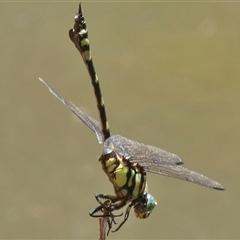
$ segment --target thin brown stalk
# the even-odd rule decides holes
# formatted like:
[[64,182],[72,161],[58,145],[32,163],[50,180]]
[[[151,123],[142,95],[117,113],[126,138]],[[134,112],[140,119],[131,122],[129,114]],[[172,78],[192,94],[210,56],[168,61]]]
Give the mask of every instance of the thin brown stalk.
[[[104,204],[105,208],[102,209],[103,215],[105,217],[100,217],[99,220],[99,240],[105,240],[111,228],[111,224],[112,224],[109,218],[109,213],[106,209],[110,207],[111,205],[111,201],[109,200],[105,201]],[[109,228],[107,232],[107,227]]]

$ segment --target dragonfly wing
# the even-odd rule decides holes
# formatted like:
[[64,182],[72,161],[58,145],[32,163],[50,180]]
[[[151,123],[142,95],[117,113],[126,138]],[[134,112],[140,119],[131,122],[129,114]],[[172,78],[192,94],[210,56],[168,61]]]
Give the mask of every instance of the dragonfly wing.
[[225,188],[219,183],[203,175],[193,171],[187,169],[182,166],[183,162],[178,156],[174,154],[158,148],[140,143],[128,139],[119,135],[113,135],[108,139],[104,141],[104,147],[108,147],[117,152],[121,155],[130,160],[130,162],[137,163],[143,167],[145,171],[186,181],[202,185],[209,188],[221,190],[225,190]]
[[166,165],[156,164],[151,165],[145,164],[146,165],[141,164],[144,168],[146,172],[149,172],[158,174],[170,177],[175,178],[186,181],[201,185],[210,188],[220,190],[225,190],[225,188],[219,183],[203,175],[196,172],[190,170],[179,165]]
[[85,113],[83,112],[77,107],[72,103],[67,101],[58,93],[46,82],[43,79],[39,78],[39,79],[48,89],[54,96],[72,111],[77,117],[93,131],[95,132],[99,144],[102,144],[103,142],[103,137],[101,129],[101,125],[100,122],[89,116]]
[[119,135],[112,135],[110,138],[105,141],[104,146],[106,147],[111,146],[112,149],[131,161],[131,162],[138,163],[141,165],[145,164],[152,165],[150,164],[176,165],[183,164],[183,162],[181,158],[174,154],[153,146],[143,144],[126,138]]

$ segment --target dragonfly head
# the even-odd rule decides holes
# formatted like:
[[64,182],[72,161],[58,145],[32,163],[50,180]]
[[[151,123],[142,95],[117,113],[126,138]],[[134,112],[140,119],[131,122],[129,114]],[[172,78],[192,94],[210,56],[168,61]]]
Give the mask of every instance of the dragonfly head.
[[143,219],[148,217],[154,208],[157,204],[157,203],[152,195],[148,193],[146,193],[140,198],[142,199],[137,199],[135,206],[134,204],[134,208],[135,216],[138,218]]
[[102,150],[102,154],[105,155],[109,154],[114,151],[114,145],[110,142],[106,144],[105,142],[104,146]]

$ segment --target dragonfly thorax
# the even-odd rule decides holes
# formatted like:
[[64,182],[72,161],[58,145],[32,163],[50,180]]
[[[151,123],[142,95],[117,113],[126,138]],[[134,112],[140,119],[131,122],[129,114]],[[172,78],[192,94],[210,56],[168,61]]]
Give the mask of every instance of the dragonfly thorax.
[[102,156],[100,156],[99,160],[102,164],[102,167],[104,171],[113,185],[115,193],[118,198],[123,199],[123,198],[128,201],[137,198],[145,193],[147,189],[146,185],[146,173],[144,169],[140,165],[136,163],[132,163],[127,159],[116,152],[108,148],[104,148]]

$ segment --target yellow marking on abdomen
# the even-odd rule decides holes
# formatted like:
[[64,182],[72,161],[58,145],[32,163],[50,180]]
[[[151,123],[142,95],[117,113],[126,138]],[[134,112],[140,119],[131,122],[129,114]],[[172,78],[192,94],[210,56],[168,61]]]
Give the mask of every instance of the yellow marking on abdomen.
[[82,39],[80,43],[82,47],[83,46],[91,44],[90,43],[88,38],[83,38],[85,39]]
[[87,50],[83,52],[83,55],[86,61],[87,61],[91,60],[91,56],[90,51]]
[[106,124],[106,130],[109,130],[109,125],[107,120],[105,124]]

